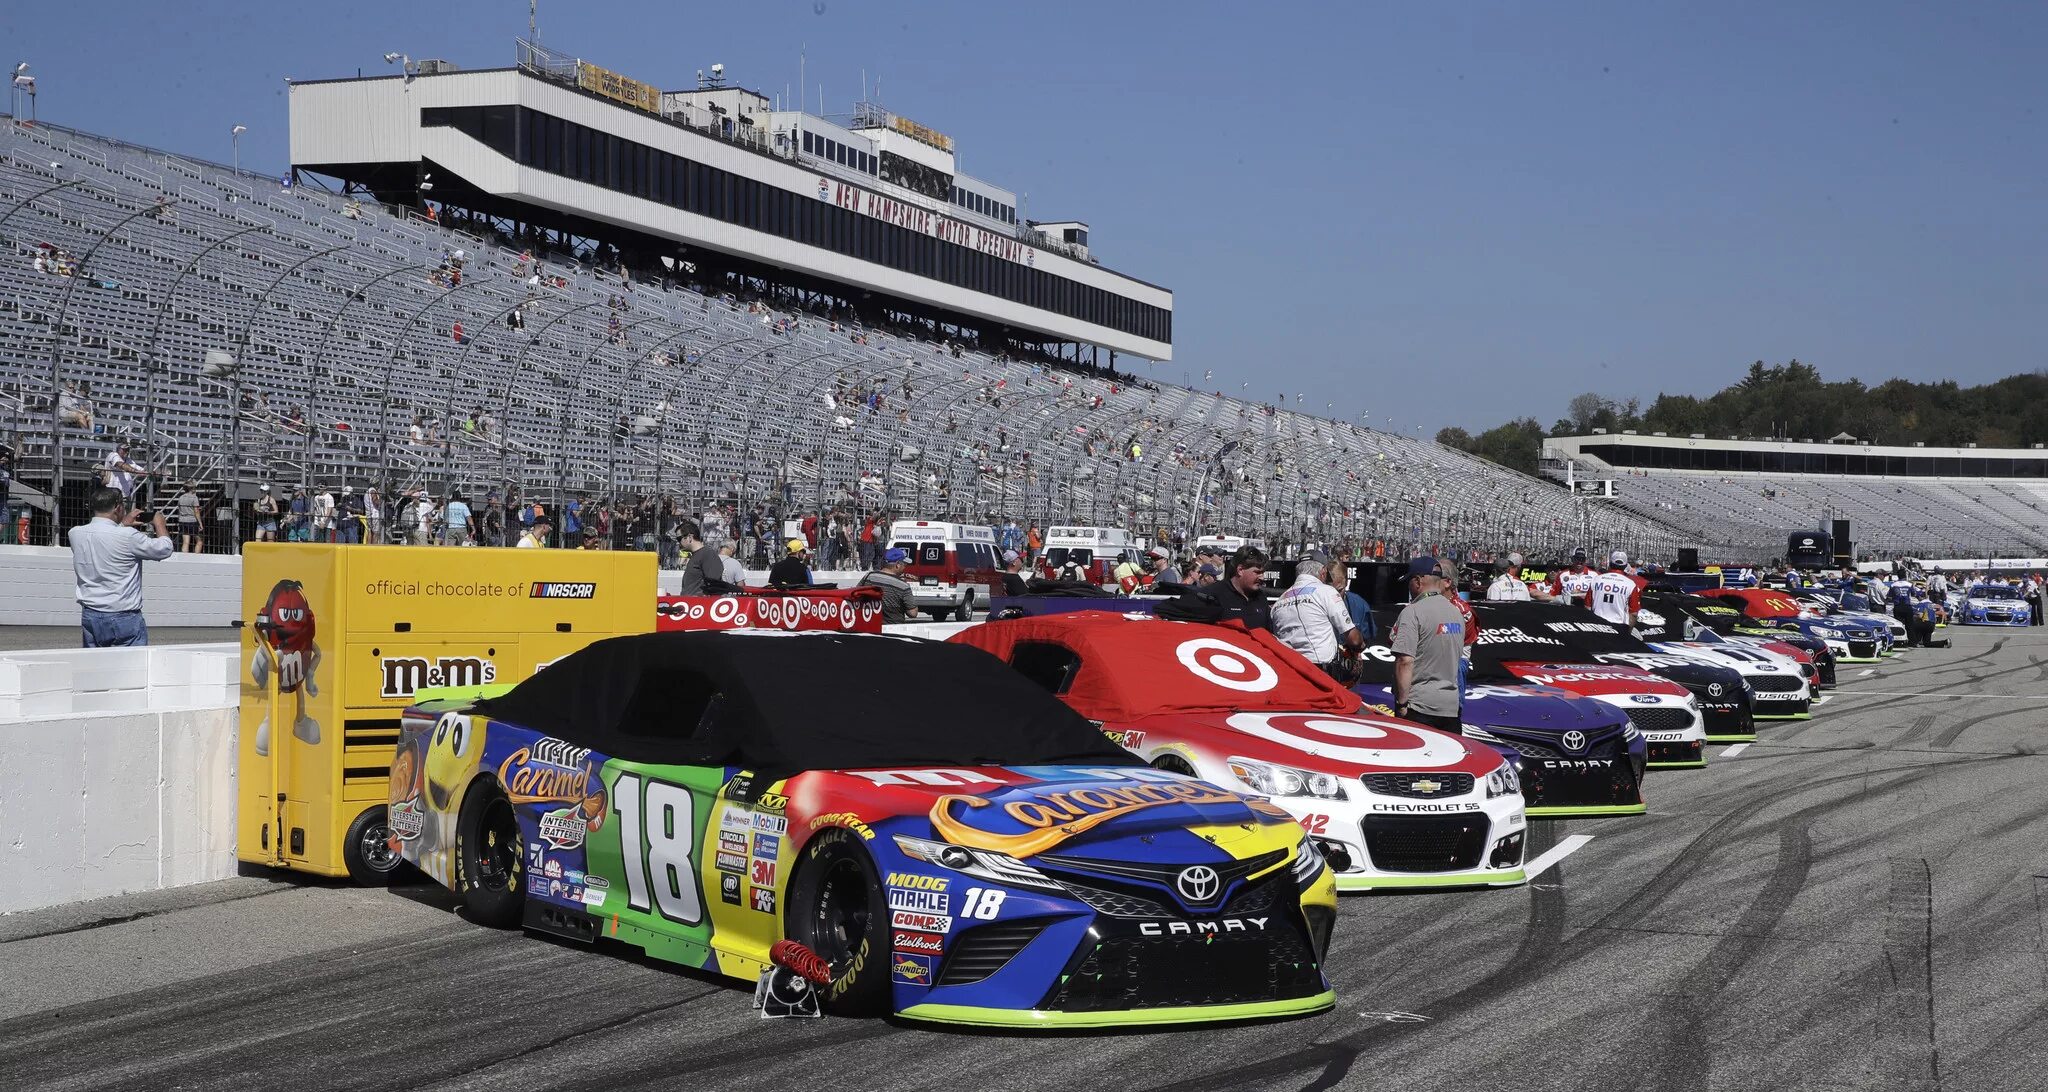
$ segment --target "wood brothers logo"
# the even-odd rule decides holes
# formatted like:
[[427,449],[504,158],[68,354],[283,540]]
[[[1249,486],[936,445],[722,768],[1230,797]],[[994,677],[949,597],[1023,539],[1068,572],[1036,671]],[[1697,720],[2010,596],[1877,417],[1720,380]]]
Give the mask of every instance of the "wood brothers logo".
[[536,582],[531,583],[530,598],[541,599],[594,599],[596,586],[594,582]]
[[442,657],[431,660],[423,657],[385,657],[380,660],[381,683],[380,697],[388,699],[409,698],[422,688],[444,686],[459,687],[480,685],[496,681],[495,663],[482,657]]

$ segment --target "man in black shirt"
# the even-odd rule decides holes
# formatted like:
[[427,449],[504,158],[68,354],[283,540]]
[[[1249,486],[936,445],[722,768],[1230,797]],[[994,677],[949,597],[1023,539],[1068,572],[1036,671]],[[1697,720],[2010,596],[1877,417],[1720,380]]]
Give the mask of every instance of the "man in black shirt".
[[1269,563],[1267,556],[1255,547],[1245,545],[1231,555],[1226,577],[1194,593],[1214,600],[1223,609],[1223,617],[1241,619],[1248,628],[1271,630],[1271,621],[1266,594],[1261,582]]
[[1005,590],[1004,594],[1008,596],[1020,596],[1028,593],[1027,578],[1022,574],[1023,560],[1016,550],[1006,550],[1001,557],[1004,563],[1003,581]]
[[771,586],[779,588],[797,588],[808,587],[812,582],[812,576],[806,560],[807,544],[802,538],[793,538],[786,541],[787,555],[772,566],[768,575],[768,581]]

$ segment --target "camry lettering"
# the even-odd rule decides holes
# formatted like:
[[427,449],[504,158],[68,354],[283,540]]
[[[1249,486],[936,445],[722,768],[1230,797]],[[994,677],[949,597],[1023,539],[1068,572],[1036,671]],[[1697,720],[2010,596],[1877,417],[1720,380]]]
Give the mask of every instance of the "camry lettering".
[[1144,922],[1140,924],[1140,934],[1146,936],[1221,934],[1235,932],[1263,931],[1269,919],[1264,917],[1220,919],[1211,921],[1192,921]]

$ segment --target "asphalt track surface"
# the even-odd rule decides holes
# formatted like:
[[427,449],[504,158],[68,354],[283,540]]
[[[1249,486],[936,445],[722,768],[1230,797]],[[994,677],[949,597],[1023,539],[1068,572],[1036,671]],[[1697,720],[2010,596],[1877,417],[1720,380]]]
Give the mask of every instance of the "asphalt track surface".
[[1285,1023],[1129,1034],[1026,1036],[949,1032],[882,1020],[761,1021],[745,987],[629,957],[468,923],[436,887],[367,891],[266,876],[0,918],[0,1089],[636,1089],[1147,1089],[1659,1090],[1848,1089],[2042,1090],[2048,1075],[2048,755],[2048,630],[1949,630],[1955,649],[1915,651],[1874,671],[1845,666],[1840,690],[1812,722],[1766,725],[1763,740],[1702,770],[1652,776],[1650,815],[1626,820],[1535,824],[1538,853],[1572,834],[1594,836],[1525,889],[1345,899],[1330,964],[1340,1000],[1334,1013]]

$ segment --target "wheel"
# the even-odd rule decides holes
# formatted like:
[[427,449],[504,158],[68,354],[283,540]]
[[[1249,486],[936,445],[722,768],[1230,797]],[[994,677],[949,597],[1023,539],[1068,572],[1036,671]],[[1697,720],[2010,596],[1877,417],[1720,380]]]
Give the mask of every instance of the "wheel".
[[370,887],[388,886],[395,882],[405,862],[400,854],[388,844],[392,834],[388,825],[386,807],[380,804],[367,810],[357,817],[346,832],[343,843],[343,860],[350,879],[359,886]]
[[823,992],[825,1006],[836,1015],[869,1016],[887,1013],[890,1003],[890,915],[876,868],[856,833],[840,828],[827,828],[812,839],[788,891],[785,907],[785,934],[807,946],[830,966],[833,980]]
[[455,848],[456,888],[474,919],[493,928],[519,927],[523,914],[525,893],[521,837],[512,804],[495,785],[480,785],[469,793],[458,821]]
[[1180,756],[1172,754],[1165,754],[1153,760],[1152,765],[1156,768],[1164,771],[1176,773],[1191,777],[1198,776],[1190,763]]
[[951,620],[953,611],[949,608],[934,608],[928,612],[932,621],[941,623],[946,622]]
[[954,620],[962,622],[972,622],[974,613],[974,600],[970,594],[955,611]]

